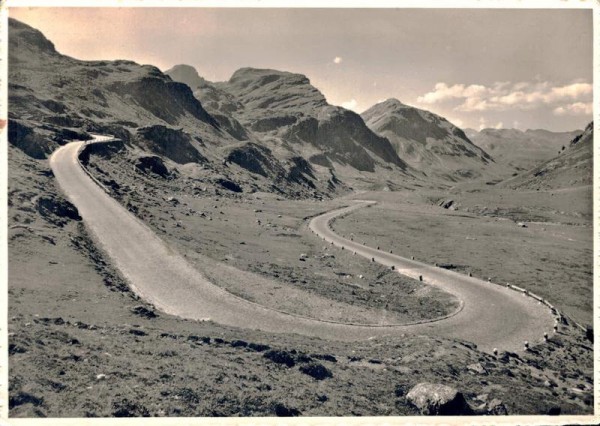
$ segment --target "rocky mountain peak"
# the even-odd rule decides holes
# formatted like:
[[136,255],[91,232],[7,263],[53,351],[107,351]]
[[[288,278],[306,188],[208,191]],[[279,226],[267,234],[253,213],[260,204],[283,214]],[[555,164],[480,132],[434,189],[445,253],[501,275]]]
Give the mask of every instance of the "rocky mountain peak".
[[37,51],[41,53],[53,54],[57,54],[54,44],[49,40],[39,31],[23,23],[12,18],[9,18],[9,28],[11,37],[9,39],[11,49],[17,49],[22,50],[24,49]]
[[174,81],[180,82],[188,85],[193,90],[206,84],[206,80],[199,75],[196,69],[192,66],[184,64],[176,65],[165,72],[165,74],[170,76]]

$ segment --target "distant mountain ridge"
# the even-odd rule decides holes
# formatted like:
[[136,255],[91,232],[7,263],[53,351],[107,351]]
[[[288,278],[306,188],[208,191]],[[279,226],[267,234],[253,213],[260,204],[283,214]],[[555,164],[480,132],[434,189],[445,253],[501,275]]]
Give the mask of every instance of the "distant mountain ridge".
[[502,185],[517,189],[556,189],[571,188],[579,186],[591,185],[593,180],[593,122],[590,122],[582,133],[576,136],[569,142],[565,143],[565,149],[553,158],[532,169],[522,173],[502,183]]
[[32,157],[42,159],[68,140],[88,138],[90,132],[116,135],[125,142],[126,155],[134,157],[145,151],[173,162],[167,166],[198,164],[213,178],[235,181],[242,190],[263,190],[298,196],[316,196],[341,194],[352,188],[376,189],[397,188],[415,180],[440,185],[501,174],[493,158],[484,150],[474,144],[464,132],[444,118],[430,112],[406,105],[394,98],[376,105],[361,114],[328,103],[324,95],[302,74],[268,69],[240,68],[225,82],[207,82],[192,66],[178,65],[163,73],[156,67],[124,60],[106,61],[82,61],[60,54],[42,33],[13,19],[9,19],[9,142]]
[[504,164],[517,171],[522,170],[527,170],[553,157],[574,138],[583,132],[579,130],[564,132],[556,132],[540,129],[522,131],[517,129],[494,129],[488,128],[478,132],[470,130],[471,140],[495,158],[497,162]]
[[433,113],[404,104],[398,100],[392,98],[373,106],[361,114],[368,126],[376,133],[387,138],[391,141],[399,156],[405,160],[410,166],[429,175],[452,181],[482,176],[492,168],[493,162],[492,157],[482,149],[473,144],[461,129],[455,126],[444,118]]
[[[405,162],[400,159],[388,140],[373,133],[364,123],[360,116],[351,111],[328,104],[323,94],[311,84],[307,77],[301,74],[268,69],[242,68],[235,72],[227,82],[214,83],[192,79],[190,71],[186,71],[185,78],[197,85],[194,94],[209,110],[229,115],[271,148],[275,148],[272,143],[282,143],[312,161],[316,165],[347,165],[360,171],[375,172],[376,166],[387,167],[391,164],[403,171],[407,168]],[[181,70],[187,70],[188,66],[179,65],[168,71],[174,80],[181,78]]]

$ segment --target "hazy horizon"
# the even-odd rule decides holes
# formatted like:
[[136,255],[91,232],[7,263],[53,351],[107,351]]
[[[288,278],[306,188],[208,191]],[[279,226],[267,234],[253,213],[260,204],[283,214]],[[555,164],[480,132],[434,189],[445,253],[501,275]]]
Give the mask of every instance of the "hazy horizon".
[[330,102],[360,112],[385,99],[396,98],[404,103],[439,114],[460,127],[478,129],[496,127],[561,131],[583,129],[592,118],[592,14],[590,9],[527,10],[523,9],[228,9],[74,8],[12,8],[9,15],[42,31],[61,53],[80,59],[127,59],[156,66],[164,71],[179,63],[194,66],[201,76],[211,81],[226,81],[235,70],[244,67],[269,68],[305,74]]

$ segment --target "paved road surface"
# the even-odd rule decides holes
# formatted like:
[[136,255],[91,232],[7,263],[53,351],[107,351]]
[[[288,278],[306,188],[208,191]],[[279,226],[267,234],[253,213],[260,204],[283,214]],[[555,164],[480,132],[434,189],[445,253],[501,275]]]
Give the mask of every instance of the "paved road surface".
[[[269,332],[294,333],[336,340],[356,340],[409,333],[427,334],[459,338],[474,342],[482,349],[488,351],[495,347],[501,350],[520,351],[524,340],[539,341],[545,331],[551,331],[552,317],[547,309],[512,291],[395,256],[357,245],[355,249],[360,255],[373,256],[381,263],[398,265],[401,272],[413,276],[423,274],[428,282],[441,287],[457,295],[464,303],[464,308],[456,315],[448,319],[424,324],[391,326],[373,326],[342,324],[301,317],[276,311],[237,297],[213,284],[143,223],[112,198],[85,173],[78,161],[78,154],[83,142],[72,142],[58,149],[51,157],[50,164],[58,182],[68,198],[78,209],[92,235],[127,280],[137,294],[164,312],[192,319],[210,319],[218,323],[236,327],[258,329]],[[345,209],[316,217],[310,224],[311,228],[336,244],[353,245],[329,230],[325,222]],[[97,141],[107,140],[98,136]],[[348,209],[360,208],[359,204]]]

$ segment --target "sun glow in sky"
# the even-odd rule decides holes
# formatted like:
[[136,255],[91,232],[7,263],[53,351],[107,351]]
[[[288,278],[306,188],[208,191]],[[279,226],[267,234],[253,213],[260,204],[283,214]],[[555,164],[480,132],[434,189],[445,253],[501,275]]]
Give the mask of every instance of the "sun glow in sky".
[[446,9],[299,9],[39,8],[13,8],[8,14],[42,31],[61,53],[81,59],[127,59],[155,65],[164,70],[181,63],[196,67],[201,76],[213,81],[227,80],[236,69],[248,66],[304,73],[331,103],[361,112],[379,101],[393,97],[405,103],[433,111],[464,128],[504,127],[541,128],[558,131],[582,128],[592,119],[592,10]]

